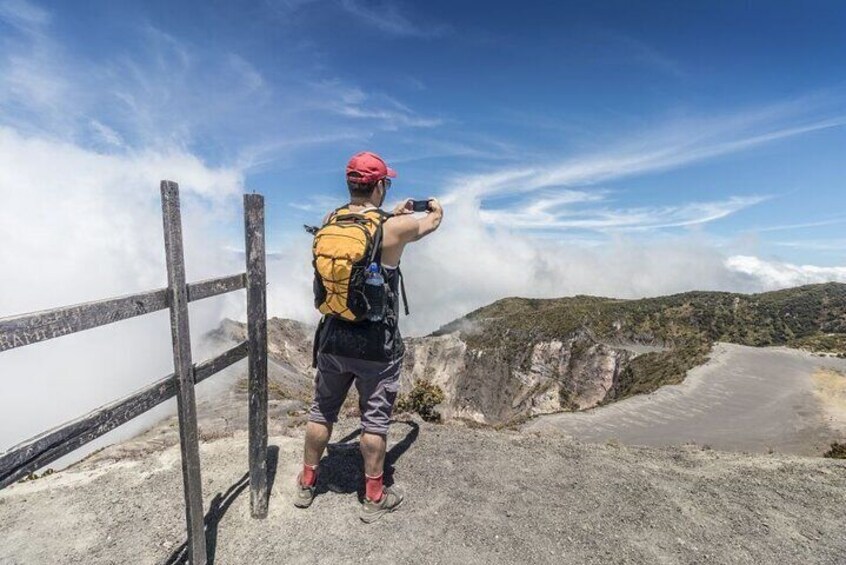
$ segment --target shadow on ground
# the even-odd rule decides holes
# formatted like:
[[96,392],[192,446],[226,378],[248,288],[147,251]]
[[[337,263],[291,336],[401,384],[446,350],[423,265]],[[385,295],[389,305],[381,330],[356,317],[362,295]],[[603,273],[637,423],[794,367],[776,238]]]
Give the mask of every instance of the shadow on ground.
[[[359,498],[363,498],[363,462],[359,449],[359,442],[351,442],[360,435],[362,430],[358,429],[337,441],[327,446],[327,455],[321,460],[316,495],[328,492],[345,493],[358,493]],[[224,492],[215,495],[204,518],[208,565],[214,565],[217,543],[217,534],[219,523],[233,503],[249,486],[249,473],[246,473]],[[411,428],[404,438],[387,451],[385,465],[385,484],[389,486],[393,484],[394,464],[406,452],[419,436],[419,425],[413,421],[401,422],[393,421],[394,425],[403,424]],[[278,446],[272,445],[268,447],[267,459],[268,479],[268,492],[272,493],[277,471],[279,452]],[[188,564],[187,539],[171,555],[165,562],[165,565]]]
[[[249,485],[249,473],[245,473],[241,478],[228,488],[225,492],[216,494],[210,504],[209,509],[204,518],[208,565],[214,565],[217,543],[217,533],[219,524],[229,508],[242,492],[246,490]],[[268,493],[272,492],[273,485],[275,481],[278,463],[279,447],[271,444],[267,451],[268,487]],[[187,540],[177,548],[165,562],[166,565],[172,565],[188,563]]]
[[[346,494],[356,493],[361,501],[364,495],[364,479],[363,462],[360,452],[358,441],[352,441],[360,435],[362,430],[358,429],[337,441],[327,446],[327,455],[321,460],[316,488],[316,496],[330,492]],[[385,483],[388,487],[393,484],[394,464],[411,446],[417,439],[419,435],[419,425],[412,421],[393,421],[394,427],[401,424],[409,427],[409,431],[403,439],[391,447],[386,454],[385,467]]]

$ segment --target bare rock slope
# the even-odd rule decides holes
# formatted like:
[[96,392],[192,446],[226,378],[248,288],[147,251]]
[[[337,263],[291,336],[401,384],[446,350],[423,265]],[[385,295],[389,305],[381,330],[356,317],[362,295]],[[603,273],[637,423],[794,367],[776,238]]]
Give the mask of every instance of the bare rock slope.
[[441,411],[445,419],[460,418],[487,424],[504,424],[518,419],[565,410],[579,410],[593,407],[604,401],[628,361],[638,355],[631,350],[594,341],[583,333],[564,339],[544,340],[529,344],[525,361],[515,361],[495,350],[475,347],[467,342],[460,332],[406,339],[407,351],[403,375],[403,390],[408,390],[418,378],[441,386],[446,398]]
[[[502,424],[524,417],[566,410],[577,410],[593,407],[605,399],[626,363],[643,351],[631,347],[615,346],[597,342],[583,332],[568,339],[543,341],[532,344],[529,364],[521,365],[494,352],[470,346],[460,332],[406,339],[407,352],[401,379],[401,393],[409,393],[418,378],[436,384],[446,393],[440,412],[445,419],[464,419],[486,424]],[[271,382],[271,397],[309,401],[314,372],[311,366],[314,328],[292,320],[272,318],[268,324],[269,371]],[[245,339],[245,325],[227,319],[213,336],[219,339],[239,341]]]
[[[741,564],[779,563],[842,564],[846,549],[842,528],[846,520],[846,462],[773,455],[749,456],[686,448],[658,449],[581,444],[560,436],[539,436],[405,421],[393,424],[388,459],[391,478],[404,488],[408,499],[399,511],[368,527],[357,520],[357,493],[362,477],[353,422],[343,422],[324,462],[317,500],[305,512],[292,507],[293,478],[300,460],[301,428],[271,438],[274,478],[268,519],[251,520],[245,474],[248,449],[244,433],[201,444],[209,553],[216,564],[322,563],[459,564],[539,563],[572,564],[628,563]],[[116,460],[104,453],[62,472],[0,491],[0,561],[3,565],[52,563],[81,564],[131,563],[148,564],[179,561],[185,538],[178,446],[153,449],[142,457]]]

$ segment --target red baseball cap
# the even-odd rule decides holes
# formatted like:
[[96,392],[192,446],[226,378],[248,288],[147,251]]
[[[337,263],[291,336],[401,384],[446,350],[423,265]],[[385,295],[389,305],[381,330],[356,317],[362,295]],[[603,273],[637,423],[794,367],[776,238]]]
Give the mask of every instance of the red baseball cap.
[[349,161],[346,168],[346,174],[348,179],[358,182],[369,183],[377,181],[387,177],[396,177],[397,175],[395,171],[387,166],[384,160],[376,154],[371,152],[360,152],[352,157]]

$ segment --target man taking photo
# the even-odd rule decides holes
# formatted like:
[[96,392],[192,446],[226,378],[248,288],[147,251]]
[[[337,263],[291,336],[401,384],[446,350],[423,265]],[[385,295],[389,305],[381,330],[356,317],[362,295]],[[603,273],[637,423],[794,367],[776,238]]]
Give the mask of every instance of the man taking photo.
[[[314,498],[318,467],[342,405],[352,383],[358,391],[362,430],[360,447],[364,462],[365,495],[360,516],[363,521],[369,523],[399,507],[404,497],[397,489],[384,486],[383,479],[388,427],[397,395],[404,348],[398,325],[400,294],[405,300],[399,264],[405,246],[434,232],[442,222],[443,210],[436,198],[423,202],[409,200],[399,205],[389,214],[381,210],[395,172],[375,153],[363,152],[351,157],[346,169],[346,179],[350,197],[349,203],[328,214],[315,236],[313,250],[315,273],[315,305],[324,314],[315,336],[315,392],[306,429],[303,469],[299,476],[295,505],[301,508],[309,507]],[[415,211],[426,212],[421,218]]]

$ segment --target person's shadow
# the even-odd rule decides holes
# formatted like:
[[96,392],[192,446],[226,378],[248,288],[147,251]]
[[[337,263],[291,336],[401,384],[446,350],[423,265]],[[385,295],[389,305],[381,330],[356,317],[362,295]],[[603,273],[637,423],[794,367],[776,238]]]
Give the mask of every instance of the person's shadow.
[[[327,455],[320,461],[315,496],[331,492],[348,494],[356,492],[360,500],[364,498],[364,478],[363,461],[360,451],[358,441],[352,442],[362,433],[360,428],[338,441],[327,446]],[[407,425],[410,429],[405,437],[388,450],[386,454],[384,472],[384,480],[387,487],[393,484],[394,464],[411,446],[417,439],[419,435],[419,425],[412,421],[393,421],[394,426],[401,424]]]
[[[316,489],[317,495],[328,492],[349,493],[357,492],[360,500],[363,496],[363,462],[359,448],[359,442],[351,443],[362,431],[358,429],[338,441],[327,446],[327,456],[321,460]],[[242,477],[228,488],[225,492],[215,495],[204,518],[208,564],[213,565],[215,561],[218,525],[232,504],[249,487],[249,473],[245,473]],[[385,484],[389,486],[393,483],[394,463],[406,452],[419,436],[419,425],[412,421],[392,421],[393,425],[404,424],[411,428],[406,436],[387,451],[385,462]],[[268,476],[268,493],[272,492],[278,465],[279,447],[271,444],[268,448],[267,462]],[[168,565],[188,563],[187,539],[169,557],[164,563]]]

